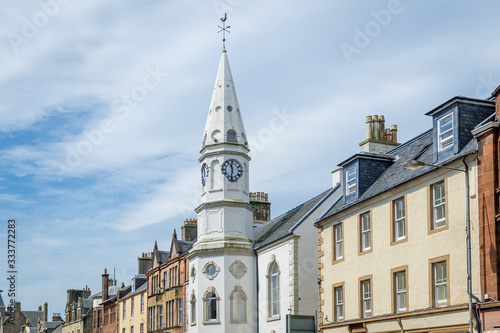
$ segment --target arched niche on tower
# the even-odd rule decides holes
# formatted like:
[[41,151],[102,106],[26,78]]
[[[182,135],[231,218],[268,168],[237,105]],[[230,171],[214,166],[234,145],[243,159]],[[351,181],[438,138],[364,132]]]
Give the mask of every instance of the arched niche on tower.
[[209,173],[209,189],[213,191],[222,189],[222,175],[220,163],[218,160],[213,160],[210,166]]
[[230,316],[231,314],[230,323],[246,323],[247,321],[246,315],[247,309],[247,297],[241,286],[235,286],[233,290],[230,295]]

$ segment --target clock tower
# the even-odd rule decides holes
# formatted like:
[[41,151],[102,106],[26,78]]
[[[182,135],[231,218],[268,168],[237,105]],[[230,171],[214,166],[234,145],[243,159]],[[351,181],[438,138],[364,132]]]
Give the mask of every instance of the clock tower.
[[202,204],[195,209],[198,215],[198,237],[189,255],[190,282],[186,301],[190,328],[190,332],[256,332],[257,293],[255,268],[256,264],[255,254],[252,248],[253,240],[253,208],[249,203],[249,148],[229,64],[226,49],[222,53],[202,141],[200,164]]

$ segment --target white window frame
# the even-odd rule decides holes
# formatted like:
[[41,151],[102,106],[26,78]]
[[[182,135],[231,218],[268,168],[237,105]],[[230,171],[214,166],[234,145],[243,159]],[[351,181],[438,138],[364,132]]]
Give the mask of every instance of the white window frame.
[[[441,151],[453,146],[454,137],[453,132],[454,128],[453,119],[453,113],[450,113],[446,115],[437,120],[438,136],[438,151]],[[441,133],[442,128],[442,124],[446,119],[450,119],[451,126],[452,127],[442,132]]]
[[335,260],[338,260],[343,259],[343,236],[342,223],[337,223],[339,224],[334,225],[334,229],[335,247]]
[[[447,287],[448,289],[447,282],[447,261],[440,261],[442,262],[437,262],[433,264],[433,273],[434,277],[433,278],[434,286],[435,306],[437,307],[446,306],[448,301],[447,296]],[[441,287],[444,291],[445,299],[439,299],[439,291]],[[441,269],[442,278],[438,280],[438,273]]]
[[178,322],[178,326],[183,326],[183,306],[182,299],[178,299],[177,302],[177,311],[178,315],[177,318]]
[[275,261],[271,266],[269,272],[269,311],[271,317],[279,316],[280,312],[279,309],[280,303],[280,299],[279,291],[280,293],[279,278],[280,273],[278,265]]
[[370,279],[361,281],[362,312],[362,316],[363,318],[370,317],[372,314],[372,297],[371,284],[371,280]]
[[345,173],[346,194],[347,195],[351,194],[356,192],[357,179],[356,174],[356,165],[354,165],[346,170]]
[[127,318],[126,317],[126,301],[127,300],[123,301],[123,319]]
[[340,321],[344,319],[343,308],[343,298],[344,300],[343,293],[343,286],[340,286],[335,288],[335,305],[336,313],[335,311],[336,318],[335,316],[335,321]]
[[[437,183],[432,185],[432,193],[433,225],[433,229],[438,229],[444,227],[446,224],[446,201],[445,186],[444,181]],[[437,215],[438,210],[442,210],[443,217],[438,220]],[[441,197],[436,197],[436,188],[440,188],[441,192]]]
[[[405,225],[406,215],[405,208],[406,210],[404,196],[403,198],[397,199],[394,202],[394,207],[393,205],[394,213],[394,240],[397,241],[402,240],[406,238],[406,232]],[[397,214],[399,213],[398,204],[402,204],[402,215],[400,216]],[[401,230],[402,230],[402,236],[399,235]]]
[[361,214],[361,252],[363,252],[371,249],[371,221],[370,212],[366,212],[366,213]]
[[[407,302],[407,286],[406,271],[399,271],[401,272],[396,272],[394,277],[395,279],[395,286],[396,308],[396,312],[400,312],[408,310],[406,306]],[[402,276],[402,284],[400,281],[398,277]],[[400,298],[403,298],[403,302],[401,302]]]
[[163,319],[163,305],[159,305],[157,306],[158,320],[158,329],[163,329],[164,325]]

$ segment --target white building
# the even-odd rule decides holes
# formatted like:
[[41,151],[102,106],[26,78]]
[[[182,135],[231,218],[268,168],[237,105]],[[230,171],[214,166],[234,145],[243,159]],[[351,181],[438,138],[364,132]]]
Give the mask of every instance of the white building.
[[200,162],[202,203],[196,210],[198,217],[198,237],[189,255],[189,284],[186,299],[189,320],[188,327],[189,332],[284,332],[287,324],[287,315],[314,315],[318,307],[317,260],[317,231],[313,224],[319,216],[340,197],[339,184],[273,220],[254,227],[253,216],[254,207],[249,203],[249,148],[226,52],[223,50],[203,138]]

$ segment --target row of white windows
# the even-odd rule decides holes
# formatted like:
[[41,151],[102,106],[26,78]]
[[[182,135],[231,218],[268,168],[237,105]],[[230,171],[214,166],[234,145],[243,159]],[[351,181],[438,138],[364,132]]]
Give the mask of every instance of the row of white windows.
[[[432,263],[432,298],[433,302],[432,306],[437,307],[443,306],[448,304],[447,261]],[[394,312],[403,312],[408,310],[407,287],[407,270],[394,273],[393,278],[394,279],[393,296]],[[360,316],[364,318],[372,316],[372,279],[360,280]],[[344,285],[334,287],[334,321],[340,321],[344,320]]]
[[182,299],[177,299],[165,303],[165,316],[164,313],[164,305],[159,305],[155,307],[149,307],[149,331],[160,330],[164,328],[178,327],[183,325],[183,306]]
[[[125,320],[127,313],[127,302],[125,299],[122,303],[122,315]],[[136,299],[132,298],[130,300],[130,311],[132,317],[135,313],[135,300]],[[141,310],[140,308],[141,313],[144,313],[145,303],[145,294],[141,294],[141,306],[140,304]]]
[[[445,192],[444,182],[440,182],[431,186],[432,198],[432,229],[438,229],[443,227],[446,225]],[[393,241],[399,241],[406,238],[406,220],[405,199],[401,198],[393,201]],[[371,221],[370,212],[367,212],[360,215],[360,252],[371,250],[372,246],[371,241]],[[343,223],[334,225],[334,260],[340,260],[344,257],[343,248]]]

